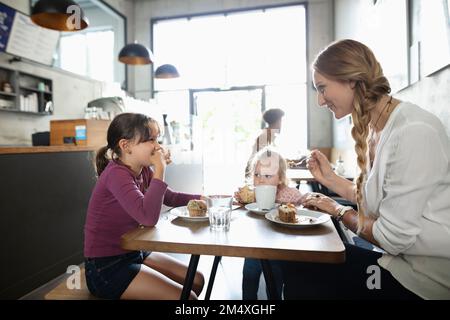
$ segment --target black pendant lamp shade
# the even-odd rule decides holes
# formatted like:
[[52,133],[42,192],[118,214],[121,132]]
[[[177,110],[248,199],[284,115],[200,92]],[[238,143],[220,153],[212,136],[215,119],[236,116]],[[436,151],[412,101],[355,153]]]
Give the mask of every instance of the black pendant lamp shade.
[[152,54],[149,49],[142,45],[137,43],[129,44],[122,48],[119,54],[119,61],[120,61],[126,64],[137,65],[151,64],[154,60]]
[[80,6],[72,0],[39,0],[33,7],[31,13],[31,20],[36,24],[42,27],[60,31],[78,31],[87,28],[89,24],[88,20]]
[[175,78],[179,77],[179,74],[177,70],[174,65],[169,64],[165,64],[158,67],[155,72],[155,76],[154,77],[158,79],[166,79]]

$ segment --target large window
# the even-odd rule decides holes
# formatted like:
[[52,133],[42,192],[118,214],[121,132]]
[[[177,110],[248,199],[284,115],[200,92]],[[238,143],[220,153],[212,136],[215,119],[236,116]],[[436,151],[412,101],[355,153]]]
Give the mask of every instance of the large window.
[[105,30],[103,31],[93,31],[80,33],[72,35],[65,35],[61,36],[59,49],[60,57],[60,67],[68,71],[87,76],[100,81],[114,82],[114,32],[111,30]]
[[261,85],[300,84],[306,83],[306,50],[305,27],[305,11],[303,6],[290,6],[286,7],[254,11],[248,11],[224,15],[212,15],[189,18],[171,19],[156,21],[153,26],[153,48],[158,64],[169,63],[176,65],[182,75],[179,79],[171,81],[155,81],[155,91],[194,88],[207,88],[212,87],[223,88],[235,86]]
[[[213,132],[219,137],[218,128],[227,128],[233,147],[232,153],[240,155],[236,161],[242,166],[249,157],[242,146],[238,148],[236,144],[248,144],[249,153],[262,122],[262,111],[271,108],[282,108],[285,112],[279,147],[286,157],[293,157],[305,151],[307,144],[307,113],[306,82],[307,76],[305,7],[301,5],[290,5],[263,9],[167,19],[153,20],[152,44],[156,60],[154,67],[167,63],[176,65],[181,77],[174,79],[154,79],[154,97],[170,121],[193,128],[191,142],[200,134],[194,131]],[[219,119],[206,116],[219,112],[227,111],[230,116],[220,115],[221,126],[205,119]],[[215,154],[230,154],[230,150],[219,150],[226,147],[227,143],[215,143]],[[242,129],[240,118],[245,117],[251,110],[252,118],[247,121],[248,128]],[[261,95],[261,99],[252,99],[252,93]],[[210,159],[204,159],[204,163],[211,163]],[[201,127],[195,126],[198,122],[202,123]],[[254,90],[249,88],[262,88],[262,90]],[[221,123],[226,121],[233,122],[229,124]]]

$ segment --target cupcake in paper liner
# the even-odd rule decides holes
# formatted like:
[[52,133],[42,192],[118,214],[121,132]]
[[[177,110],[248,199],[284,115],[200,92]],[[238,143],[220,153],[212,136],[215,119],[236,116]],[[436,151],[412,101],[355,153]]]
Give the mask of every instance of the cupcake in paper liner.
[[190,200],[187,205],[187,208],[190,216],[193,217],[201,217],[205,216],[207,211],[207,207],[205,201],[201,200]]

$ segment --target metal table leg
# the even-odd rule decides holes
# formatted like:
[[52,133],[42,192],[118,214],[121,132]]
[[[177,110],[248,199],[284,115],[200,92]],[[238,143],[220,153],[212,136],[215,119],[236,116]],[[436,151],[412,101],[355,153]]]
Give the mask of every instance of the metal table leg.
[[205,300],[210,300],[210,297],[213,285],[214,282],[217,269],[222,257],[220,256],[215,256],[211,272],[208,283],[207,290],[205,296]]
[[275,300],[277,296],[276,288],[275,283],[275,278],[274,280],[272,269],[270,265],[269,260],[262,259],[260,260],[265,280],[267,288],[268,294],[268,300]]
[[183,288],[181,295],[180,300],[188,300],[192,289],[194,278],[196,273],[200,255],[191,255],[191,256]]

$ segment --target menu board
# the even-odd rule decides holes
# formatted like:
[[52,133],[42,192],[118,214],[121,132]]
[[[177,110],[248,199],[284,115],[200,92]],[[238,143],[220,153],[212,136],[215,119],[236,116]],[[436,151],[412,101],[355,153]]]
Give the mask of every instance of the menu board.
[[12,55],[24,58],[47,65],[52,65],[53,61],[53,57],[59,40],[60,32],[40,27],[35,24],[31,21],[30,17],[5,5],[0,4],[0,17],[4,17],[0,19],[0,24],[1,32],[0,45],[4,48],[0,50]]
[[6,48],[11,30],[16,11],[13,9],[7,6],[0,3],[0,52],[5,52]]

